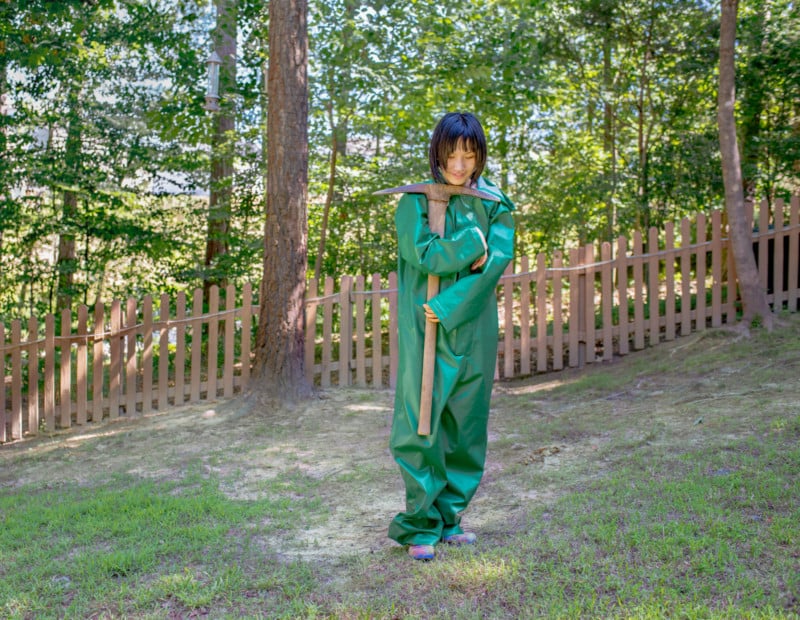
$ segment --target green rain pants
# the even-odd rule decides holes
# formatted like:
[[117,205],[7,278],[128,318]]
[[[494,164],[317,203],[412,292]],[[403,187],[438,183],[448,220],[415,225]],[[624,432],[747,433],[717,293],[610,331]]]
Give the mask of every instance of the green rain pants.
[[[427,222],[427,204],[423,195],[407,194],[400,199],[395,217],[398,239],[399,336],[399,362],[390,446],[406,486],[406,509],[395,517],[388,530],[389,537],[401,544],[436,544],[441,538],[461,532],[461,516],[477,490],[484,472],[488,419],[498,338],[496,285],[513,253],[513,205],[498,188],[481,179],[480,189],[494,192],[502,199],[500,203],[484,202],[474,198],[454,197],[448,206],[444,239],[430,232]],[[426,301],[427,279],[430,272],[440,276],[440,292],[429,304],[439,318],[430,436],[417,435],[425,320],[423,305]],[[488,260],[479,272],[470,271],[471,264],[484,253],[479,227],[488,245]]]

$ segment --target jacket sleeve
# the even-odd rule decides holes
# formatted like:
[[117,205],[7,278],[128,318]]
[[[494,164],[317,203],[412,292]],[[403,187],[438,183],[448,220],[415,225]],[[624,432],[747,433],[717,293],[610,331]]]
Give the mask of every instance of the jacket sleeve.
[[398,251],[403,260],[429,275],[448,276],[459,272],[467,268],[485,252],[482,234],[478,228],[470,228],[459,231],[447,239],[432,232],[429,227],[426,197],[422,194],[404,194],[399,201],[395,216],[398,244]]
[[442,326],[447,332],[478,318],[488,302],[496,303],[495,289],[499,280],[513,256],[514,236],[513,204],[504,193],[501,202],[490,211],[489,233],[487,237],[488,249],[487,260],[480,272],[473,273],[461,278],[428,302],[439,319]]

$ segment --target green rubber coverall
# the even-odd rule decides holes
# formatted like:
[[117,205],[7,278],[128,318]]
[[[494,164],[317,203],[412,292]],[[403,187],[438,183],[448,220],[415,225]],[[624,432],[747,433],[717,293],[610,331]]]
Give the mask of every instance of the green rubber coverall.
[[[513,255],[514,222],[511,212],[515,206],[501,190],[481,176],[477,187],[502,199],[499,203],[466,196],[452,196],[446,211],[444,239],[429,230],[426,197],[422,194],[405,194],[400,198],[395,216],[398,243],[399,331],[399,361],[390,447],[406,485],[406,510],[395,517],[389,528],[388,536],[402,545],[436,544],[445,536],[461,533],[460,518],[477,489],[484,471],[490,398],[493,384],[498,338],[496,285]],[[439,319],[431,417],[431,435],[417,435],[424,340],[427,281],[429,273],[440,276],[440,293],[427,302]],[[481,230],[488,246],[486,263],[475,272],[470,269],[474,261],[484,255],[483,239],[476,228]]]

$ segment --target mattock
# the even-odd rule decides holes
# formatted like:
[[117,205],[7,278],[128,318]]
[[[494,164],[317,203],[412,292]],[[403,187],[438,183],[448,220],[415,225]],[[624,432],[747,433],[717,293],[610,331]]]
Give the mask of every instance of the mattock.
[[[467,195],[499,203],[499,198],[491,194],[465,186],[436,183],[419,183],[376,191],[374,194],[415,193],[426,195],[428,204],[428,218],[430,231],[444,238],[445,217],[450,198],[454,195]],[[428,436],[431,430],[431,412],[436,350],[437,323],[426,320],[418,427],[418,435]],[[439,293],[439,277],[429,273],[427,288],[427,300],[429,301]]]

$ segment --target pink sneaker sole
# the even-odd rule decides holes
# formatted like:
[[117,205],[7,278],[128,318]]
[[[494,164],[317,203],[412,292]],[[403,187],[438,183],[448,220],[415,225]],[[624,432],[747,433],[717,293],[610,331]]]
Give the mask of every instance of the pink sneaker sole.
[[457,545],[470,545],[475,543],[478,537],[473,533],[469,532],[467,533],[456,534],[444,537],[443,540],[445,543]]
[[434,559],[435,555],[435,549],[433,545],[411,545],[408,549],[408,553],[413,559],[426,561]]

